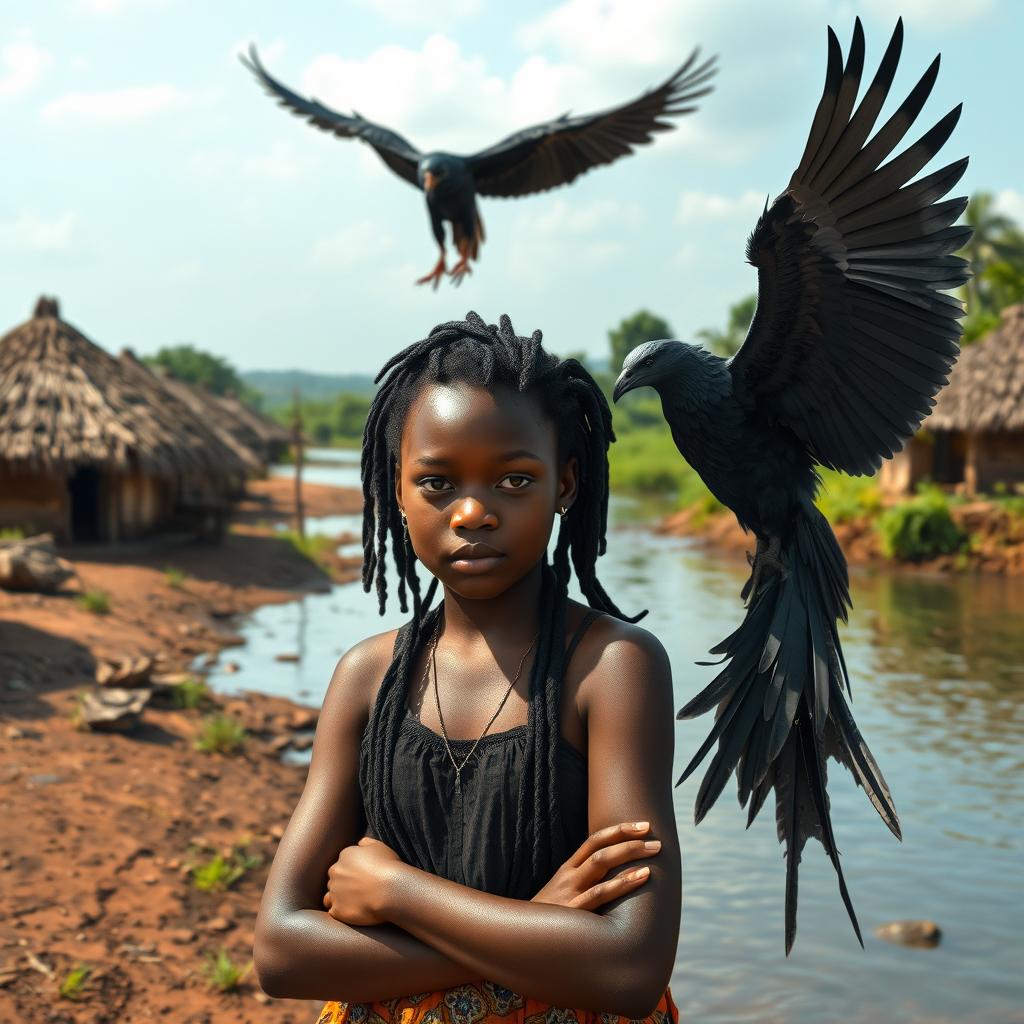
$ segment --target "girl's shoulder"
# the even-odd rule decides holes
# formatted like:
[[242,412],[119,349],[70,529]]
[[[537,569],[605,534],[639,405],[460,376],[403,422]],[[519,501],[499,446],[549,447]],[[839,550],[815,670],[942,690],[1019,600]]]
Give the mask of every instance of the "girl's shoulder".
[[333,674],[328,692],[339,691],[344,694],[346,700],[356,700],[364,704],[368,714],[372,707],[381,682],[392,661],[398,629],[391,629],[368,637],[353,645],[339,660]]
[[[669,658],[661,641],[650,631],[635,623],[626,622],[610,614],[599,614],[592,622],[580,638],[567,668],[566,681],[576,691],[581,709],[610,689],[620,690],[624,685],[637,693],[645,689],[671,690],[671,672]],[[570,600],[567,618],[567,633],[571,636],[579,627],[590,609],[585,605]]]

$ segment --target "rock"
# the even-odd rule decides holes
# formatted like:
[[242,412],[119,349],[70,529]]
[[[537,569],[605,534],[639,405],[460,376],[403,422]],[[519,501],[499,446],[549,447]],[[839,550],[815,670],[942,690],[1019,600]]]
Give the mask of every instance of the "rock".
[[4,736],[8,739],[17,740],[25,737],[25,733],[21,729],[13,725],[11,725],[6,728]]
[[225,674],[235,674],[240,671],[240,667],[238,663],[229,661],[222,666],[222,672]]
[[291,743],[292,737],[289,735],[280,735],[273,738],[269,743],[269,749],[275,753],[279,753],[286,749]]
[[146,685],[149,680],[153,665],[153,658],[146,656],[122,659],[118,665],[102,662],[97,666],[95,679],[99,685],[131,689]]
[[296,653],[280,653],[275,656],[275,660],[278,662],[291,663],[298,663],[300,660],[300,656]]
[[291,740],[291,747],[293,751],[302,752],[311,749],[314,743],[314,733],[297,733],[292,735]]
[[58,557],[52,534],[43,534],[32,538],[10,542],[0,542],[0,586],[8,590],[50,592],[56,591],[62,583],[76,574],[73,566],[69,561]]
[[170,930],[167,934],[171,942],[178,945],[185,945],[194,942],[196,938],[196,933],[190,929],[184,928]]
[[297,731],[301,731],[315,729],[318,722],[319,712],[311,709],[299,709],[292,714],[289,721],[290,728]]
[[252,994],[255,1001],[256,1001],[262,1005],[266,1005],[270,1003],[270,997],[261,991],[255,990]]
[[876,936],[889,942],[924,948],[932,948],[939,944],[941,937],[941,930],[935,922],[928,920],[908,920],[890,922],[882,925],[875,929]]
[[93,731],[129,732],[137,726],[140,714],[150,699],[152,691],[108,688],[101,691],[86,694],[81,700],[80,711],[82,721]]
[[268,831],[268,833],[272,839],[279,841],[283,836],[285,831],[285,827],[279,824],[273,824]]
[[221,916],[217,916],[208,920],[204,925],[205,930],[211,932],[224,932],[229,930],[233,927],[233,923],[225,917]]

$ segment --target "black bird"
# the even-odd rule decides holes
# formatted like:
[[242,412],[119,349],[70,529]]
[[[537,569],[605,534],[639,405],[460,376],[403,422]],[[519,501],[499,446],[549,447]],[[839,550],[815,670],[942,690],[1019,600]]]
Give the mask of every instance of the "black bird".
[[686,719],[718,707],[712,730],[676,784],[685,780],[718,741],[718,747],[696,797],[695,818],[699,824],[736,769],[741,807],[749,801],[748,828],[771,789],[775,790],[777,833],[786,848],[785,949],[789,954],[796,932],[797,868],[805,841],[812,835],[822,843],[837,872],[840,892],[861,946],[863,941],[841,869],[826,793],[826,759],[831,756],[851,771],[890,830],[901,839],[899,821],[886,782],[855,724],[842,686],[851,691],[836,624],[851,608],[846,563],[836,538],[814,501],[820,482],[815,464],[857,475],[872,473],[918,429],[958,357],[963,304],[942,292],[967,281],[967,263],[951,254],[967,243],[972,229],[952,225],[966,207],[966,197],[938,202],[959,181],[967,165],[966,157],[907,184],[943,146],[960,116],[959,104],[900,155],[879,166],[907,133],[933,86],[939,66],[938,56],[891,118],[867,141],[896,71],[904,32],[899,21],[873,80],[854,112],[864,60],[864,35],[858,18],[845,68],[838,39],[829,27],[826,81],[802,158],[786,189],[763,213],[747,243],[747,260],[758,269],[758,307],[742,347],[730,361],[676,340],[647,342],[628,354],[612,397],[646,385],[658,390],[675,445],[720,501],[757,537],[751,575],[742,591],[748,607],[740,627],[713,649],[726,664],[718,676],[676,715]]
[[266,72],[253,45],[247,59],[239,54],[241,61],[280,104],[324,130],[345,138],[358,138],[369,144],[395,174],[425,192],[433,233],[441,252],[434,269],[415,283],[432,282],[435,289],[446,270],[444,222],[449,221],[459,260],[449,273],[457,285],[470,270],[470,260],[475,260],[485,235],[475,196],[516,197],[565,185],[590,169],[632,153],[634,146],[650,142],[654,133],[675,127],[663,118],[694,112],[693,101],[713,91],[706,83],[715,73],[715,56],[697,66],[699,50],[694,50],[686,62],[662,85],[625,104],[590,115],[572,117],[568,114],[517,132],[489,148],[467,157],[441,152],[421,153],[402,136],[355,113],[347,116],[293,92]]

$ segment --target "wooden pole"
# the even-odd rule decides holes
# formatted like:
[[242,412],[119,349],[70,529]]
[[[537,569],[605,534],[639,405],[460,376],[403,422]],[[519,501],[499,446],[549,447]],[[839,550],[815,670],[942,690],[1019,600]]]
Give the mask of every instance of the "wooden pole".
[[302,492],[303,443],[302,417],[299,391],[296,387],[294,391],[293,430],[294,461],[295,465],[294,488],[296,515],[297,522],[296,527],[300,537],[305,540],[305,527],[304,506]]
[[965,466],[964,475],[965,489],[966,495],[973,496],[977,494],[978,486],[979,439],[975,431],[967,432],[966,441]]

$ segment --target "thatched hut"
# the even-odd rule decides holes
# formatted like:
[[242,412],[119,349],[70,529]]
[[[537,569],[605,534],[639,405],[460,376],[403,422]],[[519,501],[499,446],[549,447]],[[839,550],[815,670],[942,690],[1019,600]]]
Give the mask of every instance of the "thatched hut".
[[234,449],[237,455],[247,463],[253,472],[264,473],[268,463],[279,461],[288,450],[291,442],[290,432],[275,421],[251,408],[233,396],[215,394],[199,383],[187,382],[174,377],[165,367],[152,367],[152,372],[159,377],[164,387],[203,417],[225,444]]
[[187,406],[172,399],[146,370],[115,359],[62,319],[55,299],[40,298],[32,318],[0,338],[0,525],[54,532],[62,540],[120,540],[138,537],[164,527],[198,527],[205,533],[219,533],[230,482],[244,477],[247,467]]
[[1011,486],[1024,482],[1024,303],[1004,309],[1000,325],[982,340],[964,348],[952,372],[949,385],[939,393],[934,410],[924,422],[924,429],[882,467],[880,483],[889,493],[908,493],[922,480],[958,487],[968,494],[992,491],[999,483]]

